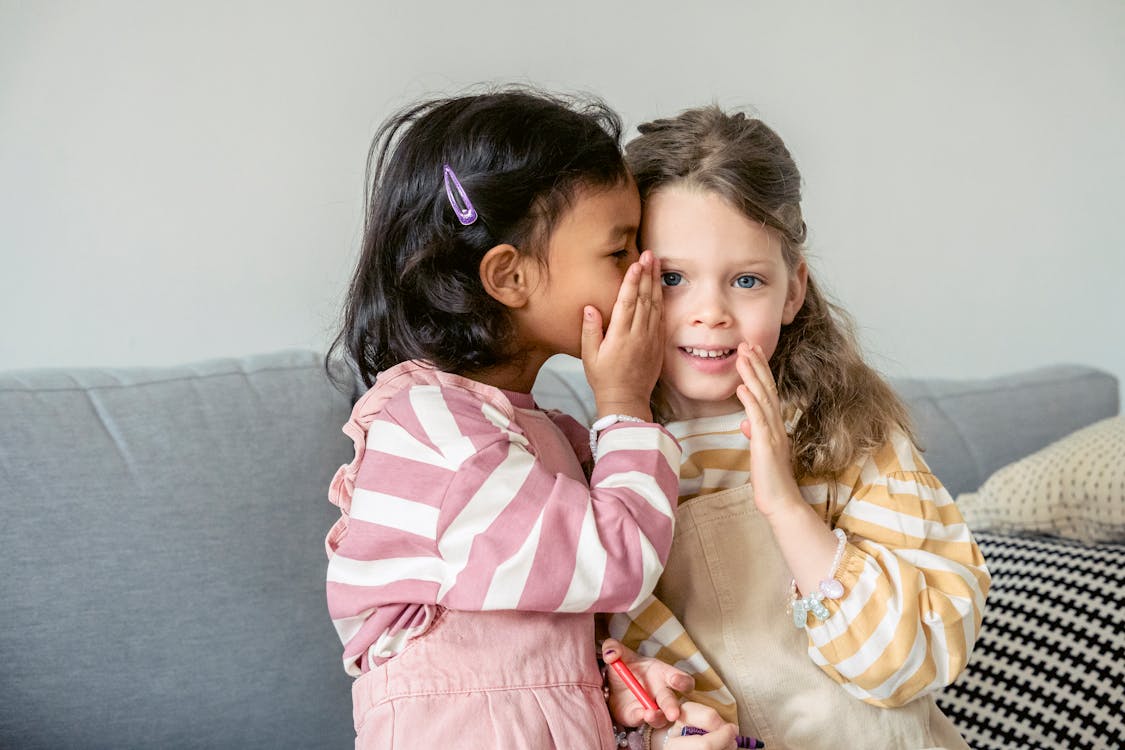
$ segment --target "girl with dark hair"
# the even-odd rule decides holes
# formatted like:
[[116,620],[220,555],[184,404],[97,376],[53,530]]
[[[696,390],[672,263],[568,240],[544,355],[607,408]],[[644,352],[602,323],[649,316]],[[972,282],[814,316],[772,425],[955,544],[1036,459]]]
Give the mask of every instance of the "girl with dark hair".
[[632,649],[693,667],[696,700],[711,704],[771,749],[968,747],[934,702],[932,693],[953,681],[965,666],[980,627],[989,578],[983,558],[957,508],[913,444],[905,406],[882,378],[863,361],[847,316],[828,301],[813,279],[804,256],[806,228],[801,209],[800,172],[780,137],[759,120],[706,107],[643,125],[625,150],[645,205],[640,240],[661,261],[667,349],[653,409],[683,447],[675,542],[655,598],[631,613],[612,616],[609,631]]
[[[342,514],[328,535],[327,606],[344,647],[343,666],[354,677],[354,715],[358,747],[610,748],[615,743],[594,650],[594,612],[631,610],[650,595],[671,543],[680,450],[674,439],[650,418],[649,397],[660,370],[661,289],[657,264],[648,253],[638,256],[639,196],[619,151],[620,120],[601,103],[577,104],[526,91],[506,91],[423,102],[392,117],[375,137],[363,247],[346,302],[343,327],[330,353],[342,352],[367,389],[343,430],[355,441],[355,460],[339,469],[328,494]],[[590,432],[568,417],[538,410],[529,392],[543,362],[559,352],[582,357],[600,417]],[[668,720],[680,715],[672,690],[691,680],[676,669],[643,671]],[[714,731],[712,739],[686,737],[668,747],[723,747],[731,744],[734,730],[701,705],[687,710]],[[649,710],[645,718],[664,723],[661,711]]]

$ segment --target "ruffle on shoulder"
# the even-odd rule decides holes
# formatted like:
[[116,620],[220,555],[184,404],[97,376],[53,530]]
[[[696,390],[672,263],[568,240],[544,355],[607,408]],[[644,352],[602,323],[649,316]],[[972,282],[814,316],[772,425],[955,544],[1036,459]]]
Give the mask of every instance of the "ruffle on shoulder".
[[372,388],[357,401],[348,422],[342,427],[342,431],[353,440],[354,454],[351,462],[340,466],[331,481],[328,493],[328,500],[341,509],[341,516],[331,528],[326,538],[326,552],[331,558],[345,534],[357,477],[361,461],[366,449],[366,436],[371,424],[387,400],[387,394],[378,388]]
[[506,420],[514,419],[514,408],[498,389],[460,376],[442,372],[425,363],[409,360],[380,373],[375,383],[355,404],[348,421],[341,430],[352,439],[355,452],[352,461],[339,467],[330,484],[327,499],[341,509],[341,516],[330,529],[325,541],[327,556],[332,557],[346,533],[353,494],[362,459],[366,450],[366,438],[371,425],[390,399],[398,393],[417,385],[435,385],[467,391],[498,409]]
[[332,479],[328,494],[328,499],[345,513],[349,513],[360,463],[366,448],[366,436],[370,426],[386,401],[386,396],[373,387],[356,402],[348,422],[342,427],[342,431],[352,439],[355,453],[351,462],[340,466]]

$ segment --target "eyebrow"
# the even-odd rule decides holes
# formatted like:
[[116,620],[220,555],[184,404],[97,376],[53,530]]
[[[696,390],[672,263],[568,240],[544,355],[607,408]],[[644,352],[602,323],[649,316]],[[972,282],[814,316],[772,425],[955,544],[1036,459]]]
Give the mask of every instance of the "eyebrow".
[[[730,264],[740,268],[745,267],[764,266],[768,266],[773,264],[772,260],[762,258],[736,262]],[[691,256],[683,257],[671,257],[665,256],[658,259],[664,264],[681,265],[690,264],[693,260]]]

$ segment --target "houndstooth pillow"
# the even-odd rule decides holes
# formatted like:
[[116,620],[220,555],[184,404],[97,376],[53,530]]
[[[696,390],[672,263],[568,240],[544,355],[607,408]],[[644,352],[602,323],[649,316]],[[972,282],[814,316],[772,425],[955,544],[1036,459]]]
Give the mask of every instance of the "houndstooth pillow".
[[1125,545],[1104,544],[1093,547],[1058,539],[1010,537],[980,532],[976,537],[993,578],[980,635],[967,670],[937,697],[938,704],[954,722],[974,750],[1011,750],[1038,747],[1096,750],[1125,747],[1125,606],[1122,601],[1125,588]]
[[956,503],[971,529],[1033,534],[1046,534],[1093,543],[1125,540],[1125,415],[1103,420],[1073,433],[1022,459],[1000,469],[987,480],[977,493],[961,494]]

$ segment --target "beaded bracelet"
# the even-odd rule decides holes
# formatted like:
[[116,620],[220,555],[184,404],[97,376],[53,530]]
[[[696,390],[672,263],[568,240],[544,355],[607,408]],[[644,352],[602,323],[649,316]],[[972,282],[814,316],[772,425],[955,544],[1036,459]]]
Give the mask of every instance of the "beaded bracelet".
[[838,540],[834,558],[828,576],[820,581],[817,590],[804,597],[798,596],[795,578],[791,581],[789,610],[792,614],[794,626],[799,629],[807,625],[807,617],[810,612],[821,621],[828,619],[830,612],[822,602],[826,598],[834,600],[842,598],[844,591],[843,586],[836,576],[847,542],[846,532],[836,527],[833,531]]
[[597,444],[599,433],[610,426],[619,422],[624,422],[645,423],[646,420],[634,416],[619,414],[612,414],[603,417],[594,422],[591,426],[589,433],[591,456],[592,459],[596,458],[597,450]]
[[652,728],[647,725],[643,725],[637,728],[623,727],[619,727],[615,724],[613,725],[615,746],[619,748],[628,748],[628,750],[651,750],[651,742]]

